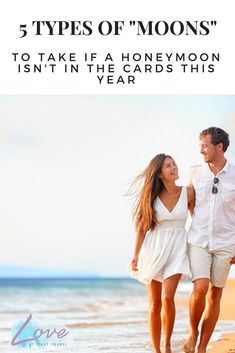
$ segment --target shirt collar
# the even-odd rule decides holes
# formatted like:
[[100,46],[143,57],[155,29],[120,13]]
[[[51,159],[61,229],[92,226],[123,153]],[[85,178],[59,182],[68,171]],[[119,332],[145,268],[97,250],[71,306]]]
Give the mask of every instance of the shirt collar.
[[227,172],[229,168],[229,163],[227,160],[224,166],[220,172],[219,173],[219,174],[223,172],[227,173]]
[[[227,173],[229,168],[229,163],[226,159],[226,162],[224,166],[219,172],[217,175],[222,173],[224,173],[222,172]],[[208,163],[205,163],[205,166],[208,171],[212,174],[213,174],[210,168]]]

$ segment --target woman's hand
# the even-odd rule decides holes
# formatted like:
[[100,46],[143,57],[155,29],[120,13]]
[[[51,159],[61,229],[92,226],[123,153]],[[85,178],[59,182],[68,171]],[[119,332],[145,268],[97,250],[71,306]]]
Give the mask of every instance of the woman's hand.
[[138,256],[134,256],[131,261],[130,266],[131,270],[133,271],[137,271],[138,270],[137,266],[138,260]]
[[230,262],[231,265],[235,264],[235,257],[233,257]]

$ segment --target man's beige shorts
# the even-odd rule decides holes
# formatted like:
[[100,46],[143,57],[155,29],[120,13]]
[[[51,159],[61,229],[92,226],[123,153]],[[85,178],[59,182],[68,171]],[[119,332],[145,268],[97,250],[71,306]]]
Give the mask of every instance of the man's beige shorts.
[[188,252],[191,272],[192,274],[192,281],[195,281],[197,279],[205,278],[209,279],[214,286],[221,288],[225,287],[226,282],[231,266],[230,261],[235,255],[235,245],[228,246],[226,247],[211,251],[208,250],[208,248],[203,248],[192,244],[188,244]]

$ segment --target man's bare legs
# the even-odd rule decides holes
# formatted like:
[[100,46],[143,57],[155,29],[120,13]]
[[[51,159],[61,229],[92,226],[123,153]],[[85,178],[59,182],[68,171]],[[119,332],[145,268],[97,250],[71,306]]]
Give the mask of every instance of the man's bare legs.
[[213,332],[219,316],[220,308],[220,303],[222,295],[223,289],[224,288],[220,288],[212,286],[211,285],[207,298],[207,304],[203,320],[200,340],[197,353],[204,353],[206,352],[206,348]]
[[179,281],[181,277],[181,274],[177,274],[168,278],[163,282],[162,295],[163,313],[162,318],[163,322],[164,338],[164,353],[171,353],[171,346],[170,342],[173,330],[175,319],[175,305],[174,298],[175,294]]
[[184,352],[188,353],[192,353],[195,352],[196,342],[197,344],[198,331],[198,327],[203,313],[205,308],[206,302],[206,296],[209,286],[209,279],[202,278],[194,281],[194,288],[190,298],[189,305],[190,328],[190,331],[189,336],[186,342],[183,347]]
[[159,281],[152,280],[151,284],[147,286],[149,302],[149,322],[150,334],[154,350],[154,353],[161,353],[160,349],[161,329],[161,297],[162,285]]

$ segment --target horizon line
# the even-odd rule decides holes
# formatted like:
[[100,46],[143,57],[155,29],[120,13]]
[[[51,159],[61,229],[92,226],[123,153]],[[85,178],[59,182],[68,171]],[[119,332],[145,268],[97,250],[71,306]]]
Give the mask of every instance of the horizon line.
[[63,279],[67,280],[76,279],[127,279],[131,278],[127,276],[103,275],[94,275],[88,276],[90,275],[85,276],[81,276],[77,275],[79,276],[14,276],[0,276],[0,281],[3,280],[34,280],[38,279],[43,280],[43,279],[56,280]]

